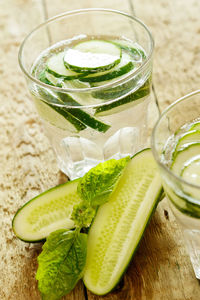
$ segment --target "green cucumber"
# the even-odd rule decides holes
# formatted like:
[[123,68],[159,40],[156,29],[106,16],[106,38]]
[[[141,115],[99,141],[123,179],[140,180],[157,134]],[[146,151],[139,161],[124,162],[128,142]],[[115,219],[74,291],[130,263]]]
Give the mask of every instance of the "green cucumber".
[[144,51],[145,50],[140,49],[140,46],[137,44],[134,45],[132,41],[124,40],[113,40],[112,42],[117,45],[123,50],[126,51],[131,54],[134,60],[137,61],[141,61],[142,59],[146,59],[146,55]]
[[192,198],[188,195],[178,192],[174,192],[172,189],[165,185],[164,188],[165,188],[165,192],[167,197],[175,208],[177,209],[184,214],[190,217],[196,218],[200,218],[200,210],[199,203],[195,203],[193,198]]
[[200,155],[200,143],[192,143],[184,147],[177,151],[175,155],[172,158],[171,170],[177,175],[180,176],[182,170],[187,163],[188,162],[192,159],[192,161],[196,157]]
[[120,62],[121,56],[121,48],[108,41],[98,40],[90,40],[88,41],[81,42],[77,44],[71,49],[67,49],[64,56],[64,63],[66,67],[72,70],[80,73],[89,72],[96,72],[108,70],[112,68]]
[[200,130],[200,122],[196,122],[192,124],[189,130],[191,131],[192,130]]
[[105,116],[120,112],[127,109],[132,107],[144,101],[146,96],[149,95],[151,86],[150,85],[150,80],[148,79],[145,84],[141,87],[135,92],[125,97],[108,104],[104,104],[98,107],[95,112],[95,116]]
[[70,80],[78,78],[82,75],[77,73],[71,70],[66,68],[64,64],[64,58],[65,52],[61,52],[57,54],[55,54],[49,58],[46,65],[47,71],[57,77],[61,77],[65,79]]
[[[63,129],[67,129],[73,132],[72,128],[68,129],[70,124],[63,123],[63,117],[73,124],[77,131],[80,131],[86,128],[86,126],[91,128],[100,132],[106,132],[110,127],[110,125],[103,122],[94,117],[80,108],[75,108],[59,107],[51,104],[51,103],[56,104],[64,104],[72,106],[81,106],[78,102],[74,100],[71,94],[58,92],[57,95],[49,90],[47,90],[40,88],[39,93],[47,102],[40,103],[36,100],[36,106],[40,115],[47,121],[56,126]],[[47,72],[46,71],[45,78],[53,85],[58,85],[60,79],[55,77]],[[45,104],[50,106],[45,110]],[[62,117],[60,119],[58,114]],[[53,109],[56,113],[52,112]]]
[[79,204],[81,201],[77,193],[77,187],[80,179],[76,179],[55,187],[43,193],[29,201],[21,208],[17,212],[14,217],[12,223],[12,227],[14,232],[18,238],[24,241],[29,242],[38,242],[44,239],[52,232],[58,229],[64,228],[71,229],[75,227],[74,222],[70,219],[71,215],[74,205]]
[[78,80],[85,82],[100,82],[110,80],[116,78],[125,74],[131,71],[134,67],[134,65],[129,54],[122,52],[122,57],[120,63],[109,71],[94,73],[95,74],[90,74],[84,77],[82,77]]
[[152,213],[156,206],[160,195],[162,191],[161,179],[150,149],[145,149],[134,156],[130,161],[124,171],[114,192],[112,193],[108,202],[100,207],[89,232],[88,241],[88,252],[85,270],[83,279],[86,286],[89,290],[98,295],[103,295],[111,291],[116,285],[120,279],[128,265],[140,241]]
[[190,130],[192,131],[188,131],[181,135],[177,142],[175,149],[173,153],[173,155],[176,155],[176,152],[182,148],[183,148],[189,144],[196,142],[200,142],[200,130]]
[[34,95],[34,102],[37,109],[39,115],[46,121],[60,129],[70,131],[68,132],[76,133],[82,130],[86,129],[86,125],[84,124],[74,116],[71,114],[66,110],[60,107],[53,105],[42,100],[37,98]]

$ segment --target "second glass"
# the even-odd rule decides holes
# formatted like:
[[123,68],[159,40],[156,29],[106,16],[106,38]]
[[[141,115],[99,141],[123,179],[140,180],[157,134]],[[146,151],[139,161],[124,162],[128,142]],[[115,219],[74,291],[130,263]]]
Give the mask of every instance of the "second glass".
[[[85,9],[70,12],[57,16],[40,25],[29,34],[21,45],[19,56],[19,63],[26,76],[29,89],[33,97],[36,108],[43,121],[45,130],[55,151],[60,169],[72,179],[82,176],[91,168],[102,161],[113,158],[118,159],[125,156],[133,154],[146,146],[147,134],[147,115],[151,89],[152,57],[154,44],[151,34],[145,25],[137,19],[124,13],[112,10],[100,9]],[[108,66],[104,69],[93,70],[87,73],[84,69],[78,70],[74,68],[63,70],[66,66],[66,56],[65,63],[61,68],[56,66],[58,55],[66,53],[67,49],[82,49],[83,45],[90,50],[84,48],[89,58],[87,64],[92,64],[92,59],[102,57],[99,48],[105,45],[107,57],[112,60],[114,56],[112,51],[119,52],[119,60],[112,67]],[[99,66],[105,65],[105,53]],[[77,66],[80,57],[76,56],[75,63]],[[128,56],[131,60],[126,62]],[[77,51],[72,53],[77,55]]]
[[169,200],[170,206],[177,220],[181,227],[187,248],[194,270],[196,277],[200,280],[200,90],[188,95],[178,100],[166,109],[162,114],[153,131],[152,138],[152,148],[154,156],[158,164],[161,173],[165,194]]

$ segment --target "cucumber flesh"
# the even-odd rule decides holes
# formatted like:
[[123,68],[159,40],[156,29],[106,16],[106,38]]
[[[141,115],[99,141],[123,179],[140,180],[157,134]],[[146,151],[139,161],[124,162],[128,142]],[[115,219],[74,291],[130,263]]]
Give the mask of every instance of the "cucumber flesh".
[[134,65],[129,54],[122,52],[122,57],[120,63],[109,71],[95,73],[93,74],[89,74],[88,76],[82,77],[78,80],[85,82],[100,82],[110,80],[116,78],[125,74],[131,71],[134,67]]
[[18,210],[13,219],[12,226],[13,230],[17,237],[24,241],[29,242],[38,242],[44,239],[52,232],[58,229],[64,228],[71,229],[75,227],[73,222],[70,218],[73,208],[73,206],[77,204],[81,201],[77,193],[77,187],[79,180],[79,179],[71,181],[53,188],[45,192],[34,198],[25,204],[22,208]]
[[66,68],[64,64],[64,58],[65,52],[61,52],[57,54],[55,54],[49,58],[49,59],[47,62],[47,66],[46,66],[49,73],[51,73],[55,76],[57,77],[61,77],[65,79],[70,80],[77,78],[81,76],[81,74],[77,74],[77,73],[71,70]]
[[89,290],[98,295],[103,295],[109,292],[115,287],[127,267],[130,260],[137,247],[152,213],[156,205],[162,190],[161,182],[158,170],[150,149],[145,149],[134,156],[128,164],[115,190],[111,195],[108,203],[102,205],[99,209],[89,232],[88,241],[88,252],[85,271],[83,279],[86,286]]
[[74,71],[82,73],[87,72],[96,72],[108,70],[110,69],[119,63],[121,58],[121,48],[116,45],[107,41],[97,40],[91,40],[89,41],[85,41],[75,45],[73,49],[67,49],[65,53],[64,59],[64,63],[66,67]]

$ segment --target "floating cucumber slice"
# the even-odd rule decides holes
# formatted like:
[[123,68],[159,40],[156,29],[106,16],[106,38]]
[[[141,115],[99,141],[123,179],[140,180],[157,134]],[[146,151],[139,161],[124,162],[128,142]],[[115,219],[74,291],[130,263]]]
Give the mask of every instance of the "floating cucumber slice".
[[[182,168],[180,176],[185,180],[193,184],[200,185],[200,154],[199,152],[199,157],[195,157],[194,159],[189,160],[189,162]],[[200,195],[199,196],[200,198]]]
[[74,228],[74,222],[70,219],[73,208],[73,206],[77,204],[81,201],[77,193],[77,187],[79,180],[78,178],[77,180],[71,181],[53,188],[43,193],[26,203],[23,207],[18,210],[13,219],[12,226],[13,230],[17,237],[24,241],[31,242],[38,242],[44,239],[52,232],[58,229],[63,228],[70,229]]
[[88,252],[85,270],[83,279],[86,287],[94,293],[99,295],[103,295],[111,291],[118,282],[127,267],[130,260],[136,249],[141,238],[152,213],[156,206],[162,190],[161,182],[158,170],[150,149],[145,149],[134,156],[128,164],[114,192],[110,197],[109,202],[103,205],[99,209],[89,232],[88,241]]
[[192,130],[200,130],[200,122],[197,122],[193,124],[192,125],[189,130],[191,131]]
[[135,92],[121,99],[115,101],[109,104],[104,104],[98,107],[95,112],[95,116],[104,116],[109,115],[120,112],[131,107],[140,103],[144,101],[145,100],[144,97],[148,95],[150,92],[150,82],[148,79],[145,84]]
[[120,63],[109,71],[95,73],[93,74],[89,74],[88,76],[80,78],[79,80],[85,82],[99,82],[108,80],[116,78],[125,74],[131,71],[134,67],[134,65],[129,54],[122,52],[122,55]]
[[133,57],[135,61],[141,61],[141,60],[146,58],[146,54],[145,54],[144,50],[142,50],[138,44],[135,44],[134,46],[133,42],[126,40],[113,40],[112,42],[117,45],[122,49],[130,53]]
[[67,49],[65,53],[64,59],[64,63],[66,67],[72,70],[80,73],[83,72],[96,72],[108,70],[110,69],[119,63],[121,58],[121,50],[118,46],[113,44],[108,41],[96,40],[89,40],[91,41],[86,41],[79,43],[72,48],[74,49]]
[[57,77],[61,77],[65,79],[70,80],[77,78],[78,78],[82,75],[77,73],[71,70],[66,68],[64,64],[64,58],[65,52],[61,52],[57,54],[55,54],[49,58],[49,59],[47,62],[46,67],[49,73],[51,73],[55,76]]
[[187,132],[186,132],[182,135],[181,136],[178,141],[176,145],[175,149],[173,153],[173,155],[176,155],[176,152],[182,148],[183,146],[183,148],[189,144],[192,143],[196,142],[200,142],[200,129],[199,131],[197,130],[192,130]]
[[[81,106],[79,102],[75,101],[69,93],[63,93],[59,92],[56,94],[54,94],[49,91],[40,88],[40,92],[39,92],[42,97],[48,101],[51,108],[48,109],[48,113],[45,113],[45,107],[43,104],[37,103],[36,104],[38,111],[43,118],[48,121],[52,124],[60,128],[64,129],[62,125],[63,117],[67,118],[68,121],[73,120],[72,124],[74,124],[73,118],[69,118],[68,114],[81,122],[82,125],[78,127],[78,131],[85,129],[86,127],[85,125],[96,130],[100,132],[106,132],[110,127],[110,125],[103,122],[94,117],[82,109],[77,108],[73,108],[57,107],[53,105],[50,105],[50,103],[64,104],[74,106]],[[60,82],[60,79],[55,77],[47,72],[46,73],[46,78],[50,81],[52,85],[58,85],[58,82]],[[55,114],[49,110],[54,109],[56,112],[61,114],[61,118],[59,121],[59,117],[56,113],[56,119],[52,118]],[[71,127],[69,131],[72,131]],[[75,126],[76,124],[78,122],[75,122]]]
[[190,198],[192,197],[187,197],[186,199],[186,195],[182,193],[181,192],[180,196],[178,192],[174,192],[172,189],[167,186],[165,186],[165,192],[167,196],[172,203],[178,210],[187,215],[191,217],[198,218],[200,218],[200,208],[198,203],[191,202],[195,199]]
[[171,169],[175,174],[180,175],[183,167],[188,164],[187,163],[188,161],[192,159],[192,160],[196,158],[195,157],[200,155],[200,143],[192,143],[177,151],[175,155],[173,156],[172,160]]

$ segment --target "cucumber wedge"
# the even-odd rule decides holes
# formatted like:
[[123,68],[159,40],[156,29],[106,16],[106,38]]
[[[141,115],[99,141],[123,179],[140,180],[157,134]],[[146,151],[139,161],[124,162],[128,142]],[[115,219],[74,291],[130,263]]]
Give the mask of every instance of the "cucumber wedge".
[[73,49],[67,49],[65,53],[64,59],[64,63],[66,67],[72,70],[80,73],[89,72],[96,72],[108,70],[112,68],[120,62],[121,56],[121,48],[108,41],[98,40],[89,40],[91,41],[86,41],[76,44]]
[[81,201],[77,193],[77,186],[80,179],[75,179],[77,180],[67,182],[67,183],[57,186],[43,193],[26,203],[23,207],[18,210],[13,219],[12,226],[14,232],[18,238],[24,241],[29,242],[38,242],[44,239],[52,232],[58,229],[64,228],[69,229],[74,228],[74,222],[70,218],[72,212],[73,206],[77,204]]
[[88,252],[85,271],[83,279],[86,286],[89,290],[98,295],[103,295],[111,291],[118,282],[126,269],[131,258],[137,247],[145,229],[152,213],[156,206],[162,191],[161,181],[158,170],[150,149],[145,149],[134,156],[128,164],[114,192],[110,197],[109,202],[101,206],[98,211],[94,221],[89,232],[88,241]]

